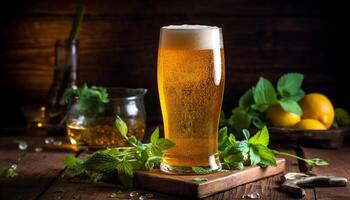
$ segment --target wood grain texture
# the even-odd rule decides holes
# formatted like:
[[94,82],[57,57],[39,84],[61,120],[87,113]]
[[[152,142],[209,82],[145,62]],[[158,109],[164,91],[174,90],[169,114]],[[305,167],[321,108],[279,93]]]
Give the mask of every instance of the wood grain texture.
[[[157,90],[156,70],[159,29],[163,25],[184,23],[217,25],[223,28],[226,63],[226,83],[223,110],[229,114],[241,94],[257,81],[260,75],[275,81],[283,73],[297,71],[306,74],[304,87],[305,91],[326,93],[338,106],[347,107],[349,96],[336,92],[345,81],[342,68],[343,62],[342,48],[336,48],[337,44],[342,44],[342,31],[337,29],[343,25],[341,16],[337,18],[327,12],[321,23],[321,10],[325,5],[312,1],[295,2],[291,0],[283,1],[271,0],[262,2],[258,1],[230,0],[213,1],[205,0],[200,3],[194,0],[184,1],[167,1],[155,0],[141,1],[85,0],[73,1],[65,0],[61,1],[17,0],[0,7],[0,48],[0,88],[6,92],[10,101],[4,103],[20,109],[22,105],[30,103],[43,103],[52,80],[54,60],[54,40],[65,38],[68,34],[77,5],[86,5],[87,12],[79,34],[80,46],[80,82],[104,86],[142,87],[150,89],[145,99],[149,122],[153,125],[161,122],[161,116]],[[0,122],[6,126],[20,117],[16,116]]]
[[[316,174],[321,175],[339,176],[344,177],[350,180],[350,155],[349,157],[350,146],[345,147],[341,148],[336,151],[322,149],[308,148],[302,148],[305,157],[309,158],[313,157],[317,157],[322,158],[328,160],[330,164],[327,166],[315,168],[314,171]],[[316,200],[329,200],[327,199],[337,200],[350,199],[350,188],[349,184],[345,187],[333,187],[315,188],[316,196]]]
[[[270,200],[271,199],[295,200],[296,200],[297,198],[281,190],[279,185],[283,183],[283,175],[279,176],[276,176],[266,179],[244,185],[224,192],[209,197],[203,198],[206,200],[215,200],[238,199],[242,199],[242,196],[249,194],[253,192],[258,192],[261,194],[261,198]],[[298,162],[294,159],[285,156],[281,156],[286,160],[286,167],[285,172],[299,172],[299,166]],[[311,200],[315,199],[314,196],[314,188],[309,188],[304,191],[306,191],[306,196],[300,199],[307,200]],[[295,155],[296,153],[293,148],[289,148],[278,146],[274,146],[273,148],[278,150],[287,152]]]
[[[123,199],[130,199],[129,193],[132,191],[137,191],[142,195],[149,193],[153,193],[155,199],[168,199],[172,200],[179,199],[187,199],[180,196],[172,196],[160,193],[137,189],[126,190],[115,184],[101,183],[94,184],[84,183],[75,179],[57,179],[63,168],[62,158],[69,152],[58,152],[53,150],[49,151],[44,148],[44,152],[38,153],[33,152],[34,147],[43,145],[43,137],[17,137],[17,139],[28,141],[29,146],[28,153],[18,167],[20,175],[14,179],[4,180],[0,180],[0,195],[1,199],[97,199],[110,199],[111,193],[121,193]],[[258,192],[262,195],[262,199],[281,199],[286,200],[295,198],[280,190],[279,186],[282,182],[281,176],[275,176],[270,178],[247,184],[205,198],[203,199],[210,200],[241,199],[242,196],[254,192]],[[337,151],[313,149],[305,149],[305,154],[308,157],[320,157],[329,159],[333,163],[342,163],[323,168],[317,168],[320,170],[326,170],[322,174],[331,174],[349,177],[349,171],[346,165],[350,161],[346,158],[350,151],[348,147]],[[15,160],[18,152],[17,145],[13,143],[14,137],[0,137],[0,165],[7,165]],[[316,191],[320,191],[317,197],[321,199],[336,199],[336,197],[346,197],[345,188],[317,188]],[[297,172],[299,169],[297,161],[286,157],[286,172]],[[305,199],[315,199],[316,195],[313,188],[308,188]],[[294,149],[288,149],[281,147],[273,147],[281,151],[286,151],[290,153],[295,153]]]
[[[28,142],[28,148],[27,152],[17,167],[18,176],[12,178],[0,180],[0,199],[13,200],[11,199],[22,200],[34,200],[44,191],[45,191],[58,176],[60,172],[64,169],[64,165],[62,161],[67,152],[58,151],[60,152],[49,151],[49,152],[45,151],[45,146],[43,152],[35,152],[34,147],[44,146],[44,139],[41,137],[36,138],[22,137],[18,139]],[[9,166],[13,163],[15,163],[19,153],[18,144],[14,143],[14,137],[1,137],[0,142],[0,166]]]
[[[283,172],[285,168],[285,159],[277,159],[277,167],[271,167],[263,169],[258,166],[250,167],[246,167],[242,170],[238,170],[230,172],[218,173],[211,174],[205,175],[168,175],[158,171],[149,172],[145,171],[136,172],[134,181],[136,187],[168,193],[173,194],[179,194],[186,196],[201,198],[236,187],[244,184],[275,175],[279,174]],[[201,182],[193,182],[192,179],[196,177],[205,178],[209,181]]]

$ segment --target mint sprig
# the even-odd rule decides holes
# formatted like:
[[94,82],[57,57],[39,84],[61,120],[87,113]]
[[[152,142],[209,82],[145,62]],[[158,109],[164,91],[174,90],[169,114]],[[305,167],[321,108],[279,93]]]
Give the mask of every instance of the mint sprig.
[[93,86],[89,88],[86,83],[84,86],[76,88],[68,88],[65,90],[63,95],[60,100],[60,104],[63,105],[67,105],[73,103],[75,100],[77,104],[77,109],[79,113],[83,113],[90,117],[94,118],[96,116],[104,111],[105,107],[109,101],[108,93],[107,92],[106,88]]
[[[163,138],[159,138],[159,130],[157,129],[152,133],[150,143],[144,144],[139,141],[133,136],[127,136],[127,127],[125,123],[121,118],[117,116],[115,124],[123,136],[132,146],[128,147],[109,148],[97,151],[88,158],[84,159],[77,158],[73,155],[67,155],[63,161],[67,167],[65,174],[69,176],[79,176],[87,178],[88,181],[99,181],[103,176],[117,171],[119,179],[125,187],[132,187],[133,183],[134,170],[151,170],[156,167],[158,168],[163,158],[163,151],[176,145],[169,140]],[[225,170],[239,170],[244,168],[244,166],[253,166],[257,165],[261,167],[277,166],[275,155],[282,155],[291,157],[305,162],[308,170],[312,170],[314,167],[328,165],[326,160],[317,158],[309,159],[299,157],[285,152],[269,149],[269,135],[268,130],[265,126],[254,135],[252,137],[248,130],[243,129],[244,139],[239,141],[232,133],[228,133],[227,127],[224,127],[219,130],[218,145],[220,162]],[[204,174],[211,173],[211,169],[202,167],[192,167],[193,172],[197,174]],[[197,182],[206,181],[206,179],[197,178],[192,181]]]
[[[323,159],[317,158],[308,159],[304,158],[284,152],[279,151],[268,148],[269,140],[269,133],[266,126],[260,130],[253,136],[251,138],[249,131],[244,128],[242,132],[244,139],[240,141],[236,140],[234,135],[232,133],[228,133],[228,129],[226,127],[219,129],[219,157],[221,162],[224,169],[241,169],[245,166],[252,166],[257,165],[261,167],[277,166],[276,159],[275,155],[282,155],[291,157],[305,162],[308,171],[312,171],[313,167],[329,165],[327,161]],[[201,172],[201,169],[196,169],[196,171]]]
[[67,167],[66,174],[69,176],[85,176],[91,181],[99,181],[103,176],[112,172],[117,172],[119,179],[125,187],[132,187],[133,179],[133,174],[135,170],[151,170],[156,167],[158,167],[162,161],[164,150],[171,148],[175,145],[172,141],[163,138],[159,138],[159,131],[157,127],[151,136],[151,143],[144,144],[134,136],[127,136],[128,129],[126,123],[118,116],[116,116],[115,124],[120,133],[131,146],[132,147],[125,147],[109,148],[97,151],[91,155],[88,159],[84,159],[76,158],[72,155],[67,155],[64,161]]
[[305,94],[301,87],[304,77],[302,74],[296,73],[287,73],[280,77],[277,83],[277,89],[275,89],[272,83],[266,78],[262,77],[258,80],[257,84],[248,90],[240,97],[238,106],[233,109],[231,117],[228,119],[228,123],[238,132],[240,132],[244,129],[251,127],[252,125],[259,129],[263,128],[266,124],[265,113],[270,107],[278,103],[285,111],[297,114],[298,116],[302,115],[302,110],[299,105],[298,101],[303,98]]
[[0,179],[3,178],[11,178],[17,176],[17,174],[16,169],[15,169],[11,167],[1,167],[0,165]]

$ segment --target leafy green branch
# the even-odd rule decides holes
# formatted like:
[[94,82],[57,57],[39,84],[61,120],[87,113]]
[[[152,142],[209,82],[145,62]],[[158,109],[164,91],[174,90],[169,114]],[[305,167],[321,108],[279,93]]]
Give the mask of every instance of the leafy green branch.
[[75,102],[77,103],[77,110],[79,113],[83,113],[92,118],[97,117],[97,115],[103,112],[109,100],[108,94],[106,88],[93,86],[89,88],[85,83],[84,86],[76,88],[67,88],[62,96],[60,100],[60,104],[62,105],[66,105],[71,104]]
[[[278,150],[269,149],[268,145],[269,143],[269,135],[268,130],[265,125],[262,129],[257,132],[254,136],[250,137],[250,132],[245,129],[241,130],[244,136],[244,139],[240,141],[236,140],[234,134],[228,134],[228,130],[226,127],[219,129],[219,157],[224,169],[241,169],[245,166],[252,166],[257,165],[261,167],[276,166],[276,155],[288,156],[305,162],[307,167],[307,170],[310,171],[317,166],[323,166],[328,165],[327,161],[323,159],[317,158],[308,159],[284,152],[276,151]],[[195,169],[198,171],[201,169]]]
[[[121,182],[127,187],[131,187],[133,183],[133,175],[135,170],[151,170],[154,168],[158,168],[163,158],[163,151],[176,145],[171,141],[163,138],[159,138],[159,129],[155,129],[150,138],[150,143],[144,144],[137,140],[136,137],[127,135],[128,129],[125,122],[117,115],[115,122],[116,127],[125,140],[129,142],[130,147],[109,148],[97,151],[91,155],[88,159],[83,159],[77,158],[72,155],[67,155],[64,161],[67,167],[66,175],[71,176],[78,176],[85,177],[90,181],[99,181],[103,176],[116,171]],[[288,156],[305,162],[310,171],[314,167],[328,165],[328,161],[318,158],[308,159],[299,157],[285,152],[269,149],[269,134],[266,125],[253,136],[245,129],[241,130],[244,136],[244,140],[236,140],[234,134],[228,132],[227,127],[221,128],[219,132],[218,140],[219,158],[224,170],[239,170],[244,168],[244,166],[253,166],[257,165],[264,168],[270,166],[277,166],[276,159],[276,155]],[[211,172],[210,168],[194,167],[191,169],[198,174],[206,174]],[[195,179],[192,181],[204,181],[204,179]]]
[[133,182],[133,174],[135,170],[151,170],[154,168],[159,166],[163,158],[163,151],[170,148],[175,145],[172,141],[159,137],[159,129],[157,128],[152,134],[150,143],[144,144],[134,136],[127,136],[128,129],[126,124],[118,115],[116,118],[115,124],[118,130],[125,139],[132,147],[127,147],[109,148],[97,151],[85,160],[70,155],[66,156],[64,162],[67,167],[66,175],[71,176],[78,176],[86,177],[92,181],[98,181],[106,174],[116,171],[121,182],[127,187],[131,187]]
[[240,132],[244,129],[250,128],[252,124],[253,125],[258,128],[263,128],[266,124],[265,113],[272,105],[279,104],[285,111],[294,113],[298,115],[302,115],[302,110],[298,103],[298,101],[304,97],[305,93],[301,88],[304,77],[302,74],[296,73],[287,73],[280,77],[277,83],[277,91],[269,80],[263,77],[260,78],[256,85],[247,91],[240,97],[238,106],[233,109],[232,114],[228,121],[228,122],[236,131]]

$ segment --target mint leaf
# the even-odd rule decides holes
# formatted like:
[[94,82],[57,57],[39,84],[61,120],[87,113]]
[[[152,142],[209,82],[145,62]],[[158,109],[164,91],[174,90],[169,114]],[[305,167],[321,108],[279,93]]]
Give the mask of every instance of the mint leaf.
[[265,112],[272,104],[255,104],[251,105],[251,107],[252,109],[260,112],[261,113]]
[[133,169],[131,165],[128,162],[124,161],[117,165],[118,176],[120,180],[123,184],[125,186],[129,188],[132,187],[133,183]]
[[256,85],[253,89],[253,96],[254,100],[257,105],[270,105],[276,102],[277,100],[277,98],[275,90],[272,84],[269,80],[262,77],[261,77]]
[[145,164],[146,169],[148,170],[152,170],[155,166],[159,166],[162,161],[162,157],[160,156],[150,156],[147,160]]
[[221,128],[218,132],[218,148],[219,150],[223,150],[224,148],[225,146],[226,148],[226,144],[228,140],[228,135],[227,131],[228,131],[227,127],[225,127]]
[[160,149],[165,150],[170,148],[176,145],[175,144],[175,143],[170,140],[163,138],[159,138],[161,139],[158,139],[157,145],[158,145]]
[[236,152],[238,153],[231,154],[223,158],[224,163],[229,166],[229,169],[242,169],[243,167],[243,163],[247,158],[246,154],[242,152]]
[[153,132],[150,139],[152,145],[153,144],[157,144],[159,137],[159,130],[157,127]]
[[285,95],[284,97],[295,101],[298,102],[305,96],[305,92],[300,88],[297,92],[291,95]]
[[206,178],[195,177],[195,178],[190,179],[194,182],[204,182],[209,180]]
[[225,163],[225,162],[221,165],[226,166],[227,169],[234,170],[240,170],[244,168],[244,166],[243,162],[239,162]]
[[305,163],[306,161],[307,167],[307,171],[312,171],[313,168],[317,166],[325,166],[329,164],[327,160],[316,158],[312,158],[314,159],[304,159]]
[[250,113],[249,113],[252,119],[252,123],[255,127],[260,129],[264,127],[267,124],[264,122],[264,118],[263,114],[255,112],[256,111],[250,111]]
[[299,73],[287,73],[280,77],[277,83],[277,89],[280,95],[283,97],[289,96],[294,94],[298,92],[302,84],[304,77],[304,75]]
[[74,155],[70,154],[66,156],[65,156],[64,160],[64,164],[69,167],[77,165],[76,164],[76,157]]
[[261,158],[260,158],[258,150],[253,146],[250,146],[249,151],[249,155],[250,165],[253,166],[258,164],[261,160]]
[[250,133],[247,129],[243,129],[242,132],[242,133],[246,140],[248,140],[250,137]]
[[102,153],[96,152],[98,153],[93,154],[83,165],[85,169],[91,171],[99,173],[109,173],[113,171],[119,161],[114,157],[108,154]]
[[107,103],[109,102],[108,95],[108,94],[105,88],[93,86],[90,89],[85,83],[84,87],[79,89],[78,94],[77,100],[78,100],[77,108],[79,112],[84,113],[91,117],[96,117],[98,114],[103,112],[106,104]]
[[269,148],[265,146],[260,144],[254,145],[255,149],[256,148],[261,159],[259,163],[259,164],[263,164],[265,166],[277,166],[276,160],[274,155],[273,152],[268,149]]
[[298,103],[298,102],[295,101],[287,98],[282,98],[279,102],[279,103],[283,109],[287,112],[290,112],[296,114],[300,116],[303,114],[302,110]]
[[62,105],[67,105],[71,102],[72,102],[75,97],[77,96],[78,92],[78,90],[74,88],[66,88],[60,100],[59,104]]
[[128,139],[127,135],[128,129],[128,128],[125,122],[117,115],[116,116],[115,125],[120,133],[124,138]]
[[239,102],[239,107],[242,108],[249,108],[250,106],[250,105],[254,104],[254,99],[252,89],[250,89],[247,91],[240,97]]
[[262,145],[266,147],[269,143],[269,135],[268,130],[266,126],[265,125],[262,129],[257,132],[254,136],[250,138],[248,142],[250,143],[248,144],[261,145]]
[[249,128],[251,123],[251,118],[247,111],[239,107],[236,107],[232,112],[232,114],[228,121],[231,126],[236,130],[239,131],[243,129]]
[[11,167],[4,168],[0,166],[0,179],[3,178],[11,178],[17,176],[17,173],[15,169]]
[[208,167],[192,167],[192,171],[197,174],[207,174],[212,172],[212,170]]
[[336,124],[338,124],[340,126],[350,126],[350,116],[349,114],[345,109],[341,108],[335,108],[335,120]]

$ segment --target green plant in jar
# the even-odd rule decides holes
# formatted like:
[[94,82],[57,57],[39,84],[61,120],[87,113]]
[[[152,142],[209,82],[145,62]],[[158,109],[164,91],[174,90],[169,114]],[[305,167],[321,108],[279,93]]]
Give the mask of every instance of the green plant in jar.
[[111,147],[126,146],[127,143],[121,136],[114,124],[114,118],[116,114],[124,117],[129,128],[128,135],[135,135],[138,139],[142,139],[145,131],[145,110],[143,100],[143,96],[147,91],[144,89],[112,88],[107,89],[103,87],[97,87],[95,86],[89,87],[85,85],[76,89],[67,89],[64,94],[61,103],[69,105],[66,117],[67,127],[67,133],[72,144],[83,145],[100,148],[101,147]]

